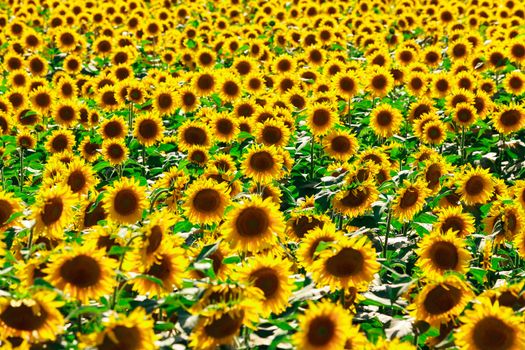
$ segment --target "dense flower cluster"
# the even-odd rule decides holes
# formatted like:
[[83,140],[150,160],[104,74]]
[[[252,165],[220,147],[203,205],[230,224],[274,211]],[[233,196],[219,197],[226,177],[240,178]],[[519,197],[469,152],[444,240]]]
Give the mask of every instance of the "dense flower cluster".
[[8,0],[0,3],[0,294],[0,348],[5,349],[67,348],[114,349],[370,349],[458,348],[468,350],[525,349],[524,317],[525,233],[525,3],[517,0],[334,0],[226,0],[222,1],[132,0]]

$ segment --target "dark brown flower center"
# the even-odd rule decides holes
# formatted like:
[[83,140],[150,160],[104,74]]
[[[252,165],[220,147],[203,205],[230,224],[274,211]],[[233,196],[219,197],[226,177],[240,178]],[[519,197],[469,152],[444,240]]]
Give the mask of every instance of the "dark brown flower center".
[[236,229],[239,235],[243,237],[254,237],[262,235],[266,232],[270,225],[270,219],[264,209],[256,207],[248,207],[243,209],[237,218],[235,223]]
[[254,282],[254,286],[262,290],[266,299],[272,298],[278,290],[280,282],[278,277],[276,273],[277,272],[270,268],[261,268],[251,274],[251,278]]
[[325,346],[330,343],[333,338],[335,334],[335,325],[333,321],[327,316],[319,316],[312,320],[309,327],[307,331],[307,338],[309,343],[316,347],[321,347]]
[[198,127],[190,126],[184,132],[183,137],[186,143],[190,144],[191,145],[203,145],[207,142],[207,137],[206,133],[203,129]]
[[98,283],[102,276],[102,272],[98,262],[90,256],[84,255],[78,255],[64,262],[60,268],[60,276],[68,283],[80,288],[88,288]]
[[195,209],[200,212],[205,213],[212,213],[216,211],[220,207],[221,203],[221,197],[217,190],[211,189],[203,189],[196,193],[192,203]]
[[235,335],[239,330],[242,324],[243,318],[243,311],[238,315],[233,315],[229,313],[224,314],[207,325],[204,328],[206,335],[207,335],[213,338],[218,339]]
[[153,120],[149,119],[146,119],[140,122],[139,126],[138,131],[141,137],[145,139],[151,139],[155,138],[158,134],[158,132],[159,132],[157,123]]
[[17,306],[9,305],[7,307],[0,315],[0,319],[7,327],[21,331],[34,331],[40,329],[46,322],[48,314],[40,305],[37,308],[28,306],[24,303]]
[[71,189],[73,193],[76,193],[82,190],[86,184],[86,178],[84,174],[81,170],[75,170],[69,174],[67,181],[67,183]]
[[[129,327],[122,325],[117,325],[111,329],[111,333],[112,333],[114,337],[110,337],[109,335],[105,335],[102,342],[98,347],[99,350],[137,350],[141,348],[142,340],[141,335],[141,331],[135,326]],[[115,344],[115,340],[117,341]]]
[[42,211],[40,215],[42,220],[45,226],[49,226],[59,221],[62,215],[63,211],[63,203],[61,198],[51,198],[47,200]]
[[459,257],[458,252],[456,247],[453,243],[442,241],[438,241],[433,244],[431,248],[430,254],[430,258],[435,265],[439,268],[443,270],[451,270],[455,269],[459,262]]
[[265,151],[261,151],[253,154],[251,156],[249,161],[250,167],[256,171],[261,172],[265,172],[271,170],[274,166],[275,162],[272,156],[269,152]]
[[487,316],[475,324],[473,331],[473,341],[476,347],[481,350],[506,350],[514,348],[516,346],[515,342],[516,336],[514,329],[506,324],[505,322],[494,316]]
[[500,120],[503,125],[507,127],[512,127],[519,123],[519,122],[521,118],[521,114],[518,110],[514,109],[510,109],[503,112],[500,116]]
[[452,309],[460,302],[462,293],[461,290],[455,287],[448,284],[444,284],[444,286],[440,285],[435,286],[431,291],[427,294],[423,303],[425,310],[429,313],[433,315],[437,315],[445,313]]
[[125,216],[131,215],[135,213],[138,209],[139,205],[139,199],[136,193],[131,189],[122,189],[117,192],[113,202],[115,211],[119,214]]
[[344,247],[346,248],[341,249],[337,254],[331,257],[326,261],[325,266],[326,270],[332,275],[342,278],[352,276],[357,274],[363,270],[364,262],[364,257],[360,251],[349,247]]
[[409,188],[407,188],[407,189],[401,198],[399,202],[399,206],[403,209],[409,208],[413,206],[418,201],[419,197],[419,190],[415,188],[411,187]]
[[277,144],[281,141],[283,135],[281,130],[279,127],[268,125],[270,126],[265,126],[262,132],[262,137],[265,143],[272,145]]
[[150,234],[147,239],[148,243],[148,245],[146,251],[147,254],[151,254],[155,252],[160,246],[162,241],[163,235],[162,229],[161,229],[159,225],[156,225],[151,228]]
[[468,180],[467,181],[465,187],[466,193],[471,196],[475,196],[482,193],[482,192],[485,187],[485,183],[483,177],[482,177],[478,175],[474,175]]

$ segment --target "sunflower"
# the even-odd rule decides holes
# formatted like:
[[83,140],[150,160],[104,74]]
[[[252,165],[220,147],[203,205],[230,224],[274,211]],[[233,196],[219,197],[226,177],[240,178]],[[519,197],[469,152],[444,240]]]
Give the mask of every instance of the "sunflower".
[[198,146],[209,147],[212,142],[210,132],[207,126],[203,123],[190,120],[186,120],[177,130],[178,136],[177,140],[178,142],[178,146],[181,151],[186,151],[193,146]]
[[63,100],[55,102],[51,108],[51,114],[58,125],[68,128],[73,126],[77,121],[80,118],[78,104],[76,101]]
[[288,300],[292,294],[293,282],[289,277],[291,269],[291,263],[287,260],[278,257],[259,255],[249,260],[239,273],[239,280],[252,285],[263,291],[264,295],[261,308],[261,317],[267,317],[272,313],[279,314],[285,310],[288,305]]
[[493,203],[487,216],[484,220],[485,226],[485,233],[489,235],[493,235],[495,243],[501,243],[505,241],[512,241],[516,235],[519,235],[523,230],[524,224],[523,224],[525,216],[521,208],[516,204],[507,204],[501,201],[497,201]]
[[139,142],[146,147],[151,146],[162,139],[164,131],[164,126],[162,120],[159,115],[152,113],[146,113],[139,116],[135,120],[133,133]]
[[36,141],[35,137],[30,131],[25,128],[19,130],[16,136],[16,145],[22,149],[31,149],[31,150],[35,149],[36,145]]
[[373,279],[375,274],[379,271],[380,265],[376,259],[376,252],[372,245],[368,240],[366,236],[353,236],[353,237],[341,239],[333,244],[328,248],[321,251],[318,258],[313,264],[312,269],[313,279],[319,285],[329,285],[331,290],[345,289],[353,287],[359,290],[366,288]]
[[[223,263],[223,260],[231,255],[231,252],[228,246],[228,243],[218,239],[213,235],[211,235],[206,238],[197,241],[195,245],[191,247],[189,253],[193,261],[193,262],[197,261],[201,253],[206,246],[216,246],[216,249],[206,257],[211,260],[212,269],[216,279],[221,280],[227,280],[231,275],[231,264],[227,264]],[[190,276],[194,279],[202,279],[207,277],[205,273],[197,268],[190,271]]]
[[351,218],[362,215],[371,208],[372,204],[378,199],[379,193],[374,183],[370,180],[355,184],[351,188],[337,192],[333,198],[332,203],[334,210],[343,214]]
[[58,185],[50,188],[43,189],[37,194],[36,201],[32,208],[32,217],[35,221],[35,232],[40,233],[48,234],[53,237],[62,238],[65,228],[72,222],[75,202],[75,197],[67,186],[62,185]]
[[348,100],[358,93],[359,83],[356,74],[351,72],[340,72],[332,77],[332,84],[336,91],[338,95]]
[[472,168],[464,172],[464,174],[458,179],[459,185],[457,192],[461,196],[461,200],[467,205],[484,204],[491,198],[494,188],[492,177],[488,170],[477,167],[478,168]]
[[102,150],[102,154],[105,160],[109,161],[110,164],[115,166],[123,164],[128,158],[129,151],[122,139],[115,139],[111,140],[107,140],[103,142],[101,146]]
[[429,78],[428,74],[423,72],[417,71],[413,71],[408,73],[406,79],[405,87],[408,92],[414,96],[423,96],[427,92],[428,86]]
[[400,111],[391,107],[389,104],[381,104],[373,109],[370,116],[370,125],[375,134],[379,136],[387,138],[393,135],[398,132],[401,126],[403,119]]
[[307,124],[309,128],[314,135],[324,135],[337,124],[338,124],[339,120],[338,116],[330,104],[326,103],[312,103],[307,109]]
[[74,160],[68,164],[68,168],[64,178],[64,185],[68,186],[73,194],[86,194],[95,187],[98,181],[95,176],[95,173],[90,165],[87,165],[82,159],[78,158],[74,158]]
[[255,195],[251,199],[236,205],[233,210],[229,213],[225,223],[221,224],[221,231],[226,241],[228,241],[233,248],[238,248],[245,251],[256,252],[267,248],[271,248],[276,242],[277,238],[283,234],[284,230],[284,219],[282,214],[270,198],[263,200]]
[[203,167],[208,163],[209,159],[209,149],[205,147],[199,146],[193,146],[188,149],[188,153],[187,158],[190,162],[198,165],[199,166]]
[[224,210],[228,206],[230,201],[228,193],[229,191],[226,183],[218,183],[213,180],[207,179],[203,179],[194,182],[189,186],[185,193],[186,197],[184,205],[185,214],[188,218],[190,222],[205,225],[217,223],[223,218]]
[[211,129],[214,130],[214,137],[219,141],[228,143],[234,141],[240,130],[238,126],[238,121],[230,116],[229,114],[222,112],[218,113],[214,113],[210,121]]
[[103,250],[97,249],[92,245],[83,244],[85,245],[75,245],[70,249],[63,248],[60,253],[51,255],[49,265],[43,270],[47,275],[45,279],[54,286],[73,298],[80,301],[85,304],[91,299],[98,299],[103,296],[111,294],[115,285],[115,271],[117,267],[117,262],[112,259],[108,258]]
[[519,131],[525,127],[525,109],[522,105],[511,104],[509,105],[500,105],[499,110],[492,114],[492,120],[493,124],[497,131],[503,134],[508,134]]
[[470,213],[463,212],[462,206],[454,206],[440,210],[437,217],[437,221],[434,225],[434,229],[438,232],[444,234],[450,230],[454,232],[458,237],[463,238],[470,234],[475,233],[474,219]]
[[421,211],[425,204],[425,199],[430,195],[430,191],[420,179],[414,183],[404,180],[402,188],[398,190],[398,192],[392,207],[394,217],[398,218],[401,221],[409,221],[420,211]]
[[62,333],[64,324],[64,319],[59,309],[64,303],[56,300],[56,294],[46,291],[37,291],[29,297],[21,299],[8,298],[4,296],[0,298],[0,338],[3,340],[16,337],[29,342],[43,342],[51,340],[55,340],[58,334]]
[[123,178],[113,183],[112,187],[108,190],[103,200],[104,202],[104,210],[109,214],[109,218],[120,223],[132,224],[141,219],[144,210],[148,203],[145,192],[145,188],[140,185],[137,180],[130,178]]
[[78,148],[81,153],[82,157],[88,162],[92,163],[97,160],[100,154],[101,145],[95,142],[91,142],[91,140],[89,137],[85,137],[81,142]]
[[128,133],[128,127],[122,117],[114,116],[109,119],[103,121],[100,126],[100,131],[101,135],[105,140],[110,139],[121,139],[125,137]]
[[176,100],[176,96],[175,92],[166,85],[162,85],[153,92],[152,97],[153,101],[153,105],[156,111],[162,116],[166,115],[170,115],[174,113],[177,107]]
[[3,233],[9,228],[17,224],[19,219],[14,218],[13,220],[12,216],[22,211],[21,203],[19,199],[14,197],[11,193],[7,192],[0,187],[0,229]]
[[68,28],[65,28],[58,30],[54,36],[55,43],[58,48],[63,52],[70,52],[74,50],[78,43],[79,39],[77,33]]
[[441,98],[445,97],[452,87],[451,81],[450,80],[450,76],[448,72],[441,72],[433,75],[430,84],[430,89],[433,97],[437,98]]
[[54,97],[54,94],[52,89],[48,87],[41,86],[31,92],[30,99],[32,104],[32,108],[36,111],[44,115],[46,115],[50,111]]
[[453,120],[459,125],[463,127],[468,127],[475,123],[478,117],[476,110],[474,106],[468,103],[458,103],[455,107],[452,113]]
[[70,54],[64,59],[63,63],[63,67],[66,72],[70,74],[76,74],[80,73],[83,67],[82,64],[83,64],[82,60],[78,55],[74,54]]
[[505,349],[510,350],[516,350],[525,348],[525,337],[520,316],[514,314],[513,310],[509,308],[500,306],[498,303],[493,304],[487,299],[482,299],[479,303],[475,304],[473,310],[467,310],[464,315],[460,320],[463,324],[459,328],[455,337],[456,343],[461,349],[468,350]]
[[442,188],[441,182],[442,178],[450,174],[452,168],[448,162],[441,156],[435,155],[429,159],[424,162],[424,168],[422,172],[422,177],[426,183],[429,190],[431,190],[432,194],[436,194]]
[[292,212],[287,222],[286,229],[286,240],[301,240],[305,237],[307,233],[316,228],[323,228],[330,220],[327,216],[323,215],[316,214],[308,210],[308,211],[298,208]]
[[259,143],[269,146],[283,147],[287,145],[289,141],[290,137],[290,131],[282,121],[277,119],[269,119],[258,125],[254,131],[254,135]]
[[273,180],[282,178],[284,176],[283,169],[283,157],[279,153],[274,146],[268,146],[254,145],[249,148],[242,163],[242,171],[246,177],[251,178],[260,183],[270,182]]
[[98,90],[96,98],[99,105],[102,109],[108,112],[112,112],[117,110],[122,107],[117,97],[117,92],[115,86],[111,85],[106,85]]
[[191,112],[195,110],[199,107],[200,103],[198,96],[196,92],[190,85],[186,85],[178,89],[175,95],[175,103],[176,107],[180,108],[183,112],[187,113]]
[[470,301],[474,298],[474,294],[468,284],[464,282],[457,276],[452,275],[444,278],[440,278],[425,285],[408,308],[412,317],[419,321],[424,321],[432,325],[437,327],[441,324],[450,322],[460,315]]
[[110,313],[109,317],[104,319],[102,323],[104,331],[96,332],[89,336],[90,344],[100,349],[132,349],[151,350],[156,349],[155,343],[156,337],[153,329],[154,325],[153,319],[148,315],[144,309],[140,308],[135,308],[129,315],[119,314],[115,312]]
[[305,314],[298,316],[299,327],[299,331],[293,335],[293,343],[298,349],[310,350],[343,349],[346,342],[349,337],[349,326],[352,322],[350,314],[339,305],[326,301],[316,303],[308,302],[308,308]]
[[72,99],[76,97],[78,93],[78,88],[75,82],[72,78],[68,77],[64,77],[59,80],[57,88],[58,92],[58,96],[65,99]]
[[200,315],[189,339],[191,348],[198,349],[215,349],[221,345],[229,345],[233,343],[235,338],[239,333],[242,326],[253,329],[255,324],[259,319],[258,312],[261,306],[261,301],[263,294],[259,288],[253,287],[242,287],[225,285],[211,286],[204,294],[200,301],[194,306],[192,312]]
[[352,156],[356,154],[359,148],[359,144],[355,135],[346,130],[339,129],[329,132],[323,140],[323,146],[326,153],[331,157],[337,160],[341,161],[345,161],[349,160]]
[[[135,270],[141,274],[132,280],[133,289],[142,295],[147,295],[160,297],[172,293],[174,289],[182,287],[182,279],[189,264],[185,256],[185,250],[179,246],[176,246],[167,240],[155,251],[156,260],[149,265],[144,265],[138,260]],[[149,278],[147,276],[157,279],[160,283]]]
[[366,73],[368,83],[367,84],[367,90],[375,96],[381,97],[386,96],[387,93],[392,89],[394,81],[393,77],[387,69],[382,67],[375,66]]
[[436,278],[443,275],[448,271],[455,271],[462,274],[467,273],[471,257],[470,253],[466,250],[466,244],[464,240],[456,235],[451,228],[448,232],[442,233],[436,230],[426,236],[418,243],[418,247],[415,251],[419,258],[415,264],[430,278]]
[[241,96],[242,92],[242,86],[237,76],[230,72],[226,72],[222,74],[218,83],[219,85],[219,95],[224,102],[233,102]]

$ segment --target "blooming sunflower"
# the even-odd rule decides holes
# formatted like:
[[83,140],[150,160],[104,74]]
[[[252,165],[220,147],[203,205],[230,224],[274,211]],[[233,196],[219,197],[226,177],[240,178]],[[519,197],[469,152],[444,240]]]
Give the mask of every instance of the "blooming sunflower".
[[416,264],[424,273],[427,277],[433,278],[441,276],[447,271],[454,271],[465,274],[468,270],[471,257],[470,253],[466,249],[466,242],[461,238],[456,236],[454,231],[450,230],[443,234],[435,230],[431,234],[427,235],[418,243],[418,247],[415,251],[418,257]]
[[414,215],[421,211],[425,204],[425,199],[430,195],[430,191],[421,180],[417,180],[416,182],[412,183],[404,179],[403,188],[399,189],[396,197],[392,205],[393,215],[401,221],[407,221],[412,219]]
[[341,161],[345,161],[349,160],[352,156],[356,154],[359,147],[358,141],[356,137],[351,133],[345,130],[334,130],[329,133],[323,140],[323,146],[327,154],[331,157],[337,160]]
[[447,277],[434,280],[425,285],[416,297],[412,304],[408,308],[412,317],[417,320],[421,320],[435,326],[452,321],[462,313],[468,303],[474,298],[474,294],[469,286],[456,276],[452,275]]
[[326,301],[318,303],[309,302],[307,311],[305,314],[298,316],[299,327],[299,331],[293,335],[293,343],[297,348],[307,350],[316,350],[343,349],[346,342],[349,336],[349,326],[352,322],[351,317],[345,309],[338,305]]
[[392,107],[388,104],[381,104],[373,109],[370,116],[370,125],[375,134],[379,136],[387,138],[393,135],[398,132],[401,126],[403,119],[400,111]]
[[322,227],[316,227],[308,231],[302,239],[296,252],[296,255],[300,265],[309,270],[312,266],[314,262],[318,257],[316,253],[320,243],[323,242],[327,243],[336,242],[344,237],[342,232],[336,230],[336,226],[332,222],[328,222]]
[[370,179],[361,183],[353,184],[351,188],[337,192],[332,201],[332,204],[335,210],[352,218],[362,215],[371,208],[371,205],[378,199],[379,193],[375,185]]
[[162,85],[153,92],[152,97],[153,101],[153,105],[155,109],[161,116],[166,115],[170,115],[174,113],[177,107],[176,103],[176,99],[175,92],[171,89],[166,86],[167,85]]
[[104,202],[104,209],[112,220],[122,223],[132,224],[141,218],[144,210],[148,204],[144,188],[133,178],[122,178],[114,183],[112,187],[108,190],[103,200]]
[[290,139],[290,132],[286,125],[280,120],[273,119],[269,119],[258,125],[254,131],[254,135],[259,143],[261,143],[267,146],[284,147],[287,145]]
[[123,164],[128,158],[129,151],[127,147],[122,139],[113,139],[109,140],[104,140],[101,146],[103,158],[109,162],[110,164],[115,166]]
[[488,170],[477,167],[466,170],[462,176],[458,180],[459,186],[457,191],[460,195],[462,200],[466,205],[485,204],[491,198],[494,188],[492,177]]
[[434,229],[438,232],[444,234],[450,230],[452,230],[457,236],[462,238],[466,236],[475,232],[474,219],[470,213],[464,212],[462,206],[454,206],[446,208],[439,211],[437,221],[434,225]]
[[14,197],[11,193],[7,192],[0,188],[0,230],[4,231],[18,223],[17,219],[10,220],[12,216],[17,213],[21,212],[22,208],[21,204],[19,199]]
[[250,260],[239,272],[239,280],[252,285],[263,291],[264,295],[261,307],[261,317],[267,317],[272,313],[279,314],[285,310],[288,305],[288,300],[292,293],[293,285],[293,280],[289,278],[291,271],[291,263],[287,260],[273,256],[258,255]]
[[104,140],[113,139],[121,139],[125,137],[128,133],[128,127],[123,118],[118,116],[114,116],[110,118],[103,121],[100,126],[100,133]]
[[284,175],[283,170],[283,156],[278,152],[274,146],[253,145],[249,148],[242,163],[242,169],[243,173],[246,177],[251,178],[258,182],[263,183],[270,182],[273,180],[280,179]]
[[326,103],[318,103],[316,102],[307,108],[307,124],[309,128],[314,135],[324,135],[337,124],[339,120],[338,116],[330,104]]
[[493,203],[487,216],[484,220],[486,234],[490,235],[494,235],[494,241],[497,243],[501,243],[506,240],[511,241],[514,237],[522,232],[524,226],[523,222],[524,218],[523,210],[516,204],[506,204],[501,201],[497,201]]
[[270,198],[263,200],[257,196],[251,197],[251,199],[236,205],[234,209],[230,212],[225,222],[221,226],[221,231],[226,241],[230,242],[232,247],[253,252],[272,247],[276,243],[277,237],[283,234],[285,226],[282,214]]
[[190,120],[186,120],[178,129],[178,136],[177,140],[179,149],[183,151],[189,150],[193,146],[198,146],[209,147],[211,144],[211,136],[208,127],[203,123]]
[[132,349],[151,350],[156,349],[155,341],[156,337],[153,329],[154,323],[152,317],[147,315],[145,310],[141,308],[135,308],[128,316],[113,312],[101,322],[105,330],[94,333],[89,336],[90,344],[95,346],[99,349]]
[[318,285],[329,285],[331,290],[344,289],[351,287],[360,289],[366,288],[373,279],[375,274],[379,271],[380,265],[376,259],[376,252],[372,245],[365,236],[353,236],[353,237],[342,239],[319,253],[319,257],[313,264],[312,268],[313,278]]
[[98,181],[97,181],[95,173],[90,165],[87,165],[82,159],[75,157],[72,162],[68,163],[68,168],[64,178],[64,184],[68,186],[73,194],[77,194],[79,195],[86,194],[95,187]]
[[39,291],[26,298],[18,299],[10,298],[5,296],[0,298],[0,338],[4,340],[10,337],[18,337],[30,342],[42,342],[50,340],[55,340],[58,334],[62,333],[64,324],[64,319],[59,309],[64,303],[56,300],[56,294],[46,291]]
[[142,114],[137,118],[135,120],[133,133],[139,142],[141,144],[147,147],[151,146],[162,139],[164,131],[164,128],[162,120],[157,114],[149,113],[145,113],[147,114]]
[[47,275],[45,279],[55,287],[61,290],[67,295],[86,304],[91,299],[96,299],[111,294],[115,285],[115,271],[117,267],[116,261],[107,257],[104,251],[96,248],[92,245],[86,244],[84,245],[75,245],[70,249],[64,248],[58,253],[51,255],[49,265],[43,270]]
[[464,324],[460,326],[456,335],[456,344],[463,350],[480,350],[497,349],[516,350],[525,348],[525,338],[521,318],[513,313],[512,309],[500,306],[498,303],[492,304],[489,299],[482,299],[479,303],[474,306],[473,310],[467,310],[464,316],[459,320]]
[[[228,345],[234,342],[234,338],[238,335],[242,326],[250,328],[254,328],[254,323],[258,322],[258,307],[261,305],[259,301],[262,297],[262,293],[258,288],[252,287],[250,289],[246,288],[241,294],[239,298],[227,298],[227,302],[216,292],[211,299],[206,300],[209,301],[215,299],[213,303],[199,313],[199,319],[189,338],[191,347],[197,349],[215,349],[221,345]],[[210,294],[205,294],[204,298],[210,297]]]
[[217,183],[216,181],[209,179],[202,179],[192,183],[185,192],[186,198],[184,205],[185,214],[192,223],[205,224],[203,225],[218,223],[223,217],[224,210],[229,204],[230,200],[228,195],[229,191],[226,183]]
[[[133,272],[137,272],[141,274],[132,280],[133,289],[142,295],[147,295],[160,297],[170,293],[177,287],[181,287],[182,279],[189,264],[186,258],[184,249],[174,244],[170,244],[167,239],[155,252],[155,261],[149,265],[143,265],[139,260]],[[154,281],[146,276],[154,278],[159,281]],[[176,240],[170,242],[173,243],[180,242]]]
[[492,121],[497,131],[503,134],[509,134],[521,130],[525,125],[525,109],[522,105],[511,104],[509,105],[501,105],[498,111],[492,114]]
[[63,185],[59,185],[41,190],[37,195],[36,201],[32,209],[32,217],[35,221],[35,232],[47,234],[57,238],[62,238],[63,233],[65,228],[72,222],[73,218],[74,206],[76,202],[75,197],[71,192],[69,188]]

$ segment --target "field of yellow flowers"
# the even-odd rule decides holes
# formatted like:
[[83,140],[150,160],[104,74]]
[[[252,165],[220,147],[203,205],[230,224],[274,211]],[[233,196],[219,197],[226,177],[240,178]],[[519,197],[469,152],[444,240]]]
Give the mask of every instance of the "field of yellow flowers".
[[525,72],[525,2],[518,0],[114,0],[2,0],[0,8],[0,349],[95,349],[148,350],[153,349],[384,350],[447,349],[476,350],[525,350]]

